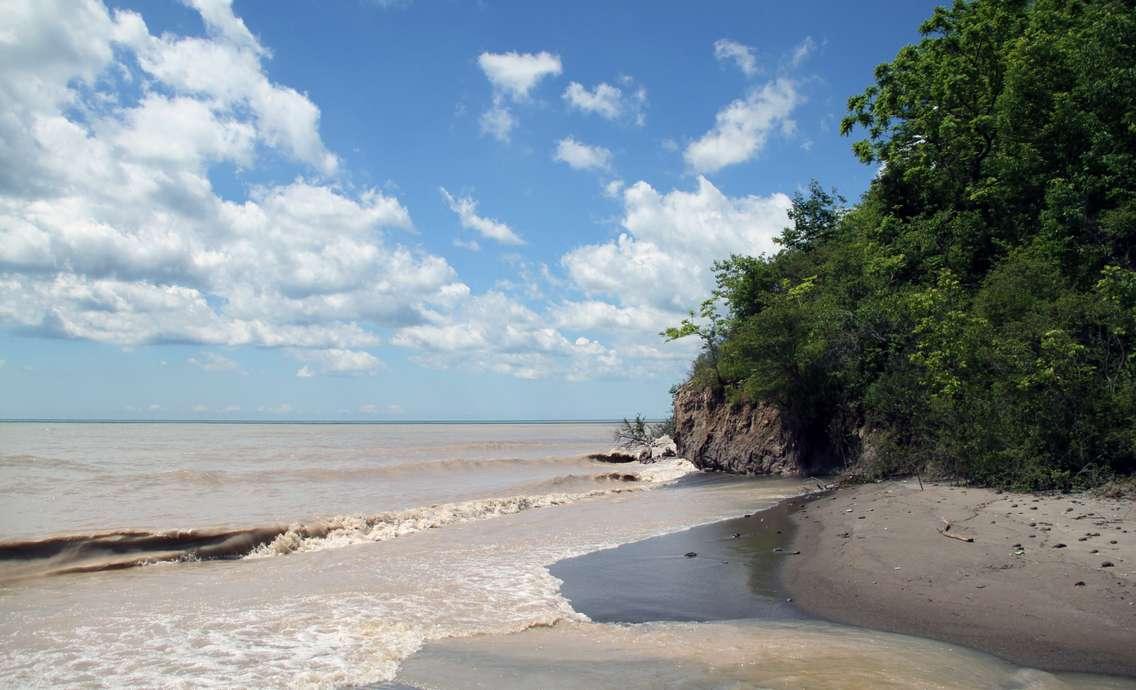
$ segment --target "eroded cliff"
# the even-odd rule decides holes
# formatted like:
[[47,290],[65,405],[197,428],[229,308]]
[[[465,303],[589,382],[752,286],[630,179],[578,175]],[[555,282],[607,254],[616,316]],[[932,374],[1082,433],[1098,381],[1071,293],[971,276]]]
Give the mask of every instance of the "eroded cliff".
[[698,390],[685,385],[677,392],[674,401],[677,453],[701,468],[735,473],[763,475],[802,476],[830,471],[838,465],[825,445],[794,427],[775,406],[763,403],[730,403],[711,390]]

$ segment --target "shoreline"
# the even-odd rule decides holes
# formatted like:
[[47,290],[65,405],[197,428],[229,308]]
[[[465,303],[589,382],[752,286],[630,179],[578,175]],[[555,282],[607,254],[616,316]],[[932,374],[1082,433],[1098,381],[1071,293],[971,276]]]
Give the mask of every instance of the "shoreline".
[[793,496],[741,517],[724,519],[559,561],[548,567],[550,574],[562,581],[560,591],[574,609],[596,623],[697,622],[731,620],[739,618],[797,620],[807,617],[792,604],[779,578],[783,559],[792,557],[791,539],[796,528],[789,517],[805,496]]
[[[990,655],[1020,666],[1054,673],[1090,673],[1136,679],[1136,503],[1084,495],[1040,496],[929,484],[921,491],[913,480],[844,487],[784,499],[756,512],[561,561],[549,567],[574,609],[598,623],[699,622],[739,620],[827,622],[945,642]],[[950,520],[955,539],[943,536],[944,519]]]
[[[929,484],[922,491],[914,482],[894,481],[841,488],[808,498],[790,517],[796,528],[792,546],[802,554],[784,562],[780,581],[801,611],[823,620],[933,639],[969,647],[1024,666],[1058,672],[1093,672],[1136,678],[1136,503],[1084,495],[1040,496]],[[956,539],[943,536],[947,520]]]

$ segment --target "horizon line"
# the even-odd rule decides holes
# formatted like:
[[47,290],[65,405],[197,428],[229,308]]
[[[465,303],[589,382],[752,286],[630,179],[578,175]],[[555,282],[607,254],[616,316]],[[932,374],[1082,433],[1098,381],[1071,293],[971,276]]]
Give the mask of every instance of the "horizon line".
[[[383,419],[360,420],[308,419],[283,420],[279,419],[183,419],[179,418],[159,419],[129,418],[0,418],[0,423],[70,423],[141,424],[150,423],[195,424],[337,424],[352,425],[383,424],[388,425],[405,424],[543,424],[600,423],[621,423],[625,418],[503,419],[417,419],[405,420]],[[645,418],[649,422],[657,422],[663,419]]]

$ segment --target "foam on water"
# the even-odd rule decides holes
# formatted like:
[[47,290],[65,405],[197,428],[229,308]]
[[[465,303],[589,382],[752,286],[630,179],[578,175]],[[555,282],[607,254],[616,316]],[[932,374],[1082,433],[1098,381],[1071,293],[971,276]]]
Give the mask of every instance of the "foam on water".
[[379,542],[431,529],[514,514],[528,510],[562,505],[613,494],[636,491],[649,486],[672,482],[697,470],[690,462],[683,459],[670,459],[646,466],[634,464],[641,469],[637,472],[611,473],[589,477],[591,481],[610,480],[615,473],[622,482],[641,482],[639,486],[617,487],[574,493],[553,493],[493,498],[431,506],[368,516],[362,515],[337,516],[309,525],[297,525],[289,528],[269,542],[260,544],[248,554],[247,558],[260,558],[302,551],[317,551],[370,542]]
[[[167,550],[180,561],[142,568],[29,578],[0,585],[0,684],[16,687],[342,687],[416,678],[429,687],[468,687],[474,679],[508,688],[508,677],[540,685],[648,687],[647,679],[706,687],[752,686],[755,677],[770,687],[819,679],[887,679],[895,658],[907,663],[894,679],[932,680],[947,688],[952,678],[994,679],[994,687],[1051,687],[1063,680],[934,643],[834,627],[825,629],[597,625],[573,610],[547,566],[562,559],[753,511],[809,489],[810,482],[693,476],[689,463],[602,465],[580,457],[610,443],[610,427],[584,425],[402,428],[242,427],[76,425],[67,429],[2,428],[8,461],[0,462],[0,533],[8,536],[9,553],[27,559],[107,557],[154,560],[154,551]],[[756,665],[778,662],[781,676],[754,676]],[[295,481],[230,481],[278,474]],[[460,677],[463,662],[482,675]],[[493,664],[507,680],[484,674]]]
[[[41,580],[0,590],[0,636],[6,640],[0,662],[13,684],[322,687],[370,684],[392,679],[401,661],[427,641],[480,634],[500,634],[583,619],[560,594],[560,582],[545,567],[562,558],[735,514],[800,491],[799,482],[705,482],[675,486],[665,481],[641,484],[660,489],[621,492],[421,531],[381,543],[367,542],[293,553],[287,557],[199,563]],[[657,473],[669,478],[681,464]]]

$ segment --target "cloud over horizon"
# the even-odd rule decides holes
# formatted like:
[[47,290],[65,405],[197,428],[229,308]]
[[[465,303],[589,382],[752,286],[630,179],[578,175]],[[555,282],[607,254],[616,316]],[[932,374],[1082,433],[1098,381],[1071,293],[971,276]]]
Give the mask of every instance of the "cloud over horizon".
[[[632,60],[567,69],[572,52],[465,49],[452,63],[454,101],[428,104],[451,129],[412,136],[403,119],[422,116],[379,103],[371,110],[336,107],[334,91],[309,84],[279,45],[270,46],[223,0],[185,0],[174,23],[91,0],[45,0],[0,8],[0,97],[5,103],[0,136],[0,326],[14,335],[105,344],[118,353],[157,345],[185,348],[167,356],[172,366],[216,385],[271,373],[302,387],[385,385],[401,367],[496,374],[523,380],[674,380],[686,369],[697,343],[665,343],[657,334],[700,303],[713,287],[712,262],[733,253],[762,254],[787,221],[788,197],[778,193],[751,194],[707,176],[759,157],[773,138],[793,132],[803,98],[799,81],[783,74],[766,82],[741,79],[761,73],[753,48],[724,38],[713,45],[721,70],[700,47],[709,71],[722,80],[713,124],[706,109],[681,121],[662,107],[660,79]],[[275,395],[243,403],[245,411],[287,416],[309,408],[301,396]],[[161,410],[225,410],[230,399],[155,403]],[[436,146],[441,157],[394,156],[385,149],[406,138],[409,148]],[[379,403],[355,400],[340,407],[362,414],[391,412]],[[798,65],[817,47],[809,38],[786,59]],[[5,348],[10,363],[25,361]]]
[[[340,165],[319,136],[319,108],[304,95],[269,80],[261,62],[267,52],[226,3],[194,2],[206,31],[204,37],[154,36],[140,15],[89,1],[62,5],[49,2],[15,6],[7,18],[16,40],[0,46],[0,92],[9,106],[9,116],[0,120],[0,135],[13,153],[0,184],[0,322],[30,333],[131,346],[162,343],[321,349],[374,347],[379,341],[372,328],[423,321],[426,312],[467,291],[445,259],[390,242],[386,232],[414,229],[407,209],[395,198],[375,189],[348,191],[332,179]],[[255,166],[269,151],[282,154],[310,172],[287,183],[252,186],[243,202],[224,199],[214,191],[207,172],[215,165]],[[114,80],[145,78],[152,86],[133,98]],[[216,370],[216,360],[202,360],[204,368]]]

